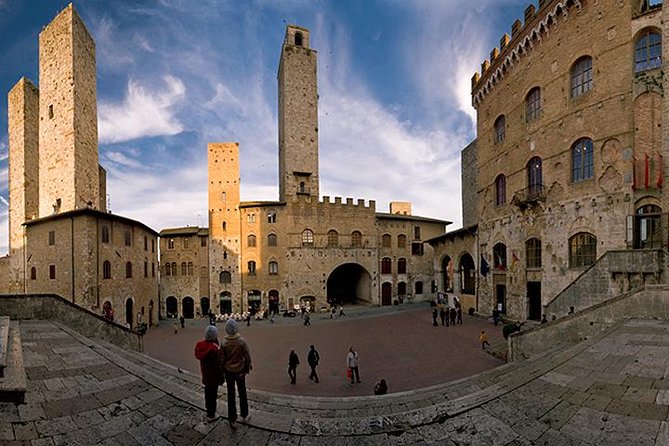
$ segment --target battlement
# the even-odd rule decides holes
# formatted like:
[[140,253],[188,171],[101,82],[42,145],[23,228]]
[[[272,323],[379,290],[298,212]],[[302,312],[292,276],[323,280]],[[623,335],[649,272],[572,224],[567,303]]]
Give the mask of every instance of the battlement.
[[510,37],[506,32],[500,39],[500,46],[493,49],[490,54],[490,60],[486,59],[481,65],[481,72],[476,72],[471,78],[472,98],[472,105],[476,108],[485,97],[504,77],[520,59],[534,48],[549,31],[560,25],[560,19],[566,20],[571,11],[580,12],[584,0],[539,0],[539,6],[538,11],[533,3],[524,10],[524,23],[518,19],[512,24]]
[[334,197],[334,201],[331,201],[331,197],[327,196],[323,196],[321,202],[320,200],[319,205],[323,206],[324,205],[347,206],[357,208],[368,209],[374,212],[376,204],[375,200],[369,200],[367,206],[364,199],[357,199],[355,203],[353,198],[346,198],[345,204],[342,201],[342,197]]

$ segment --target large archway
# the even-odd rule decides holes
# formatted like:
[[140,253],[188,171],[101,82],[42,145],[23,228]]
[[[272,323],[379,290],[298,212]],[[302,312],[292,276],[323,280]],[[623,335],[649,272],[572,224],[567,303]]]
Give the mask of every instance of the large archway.
[[128,298],[125,305],[126,309],[125,322],[132,328],[133,326],[133,302],[132,298]]
[[210,313],[210,301],[208,297],[202,297],[200,303],[202,317]]
[[231,293],[227,291],[222,291],[219,296],[219,304],[220,314],[232,314],[232,298]]
[[367,270],[359,264],[352,263],[348,263],[339,266],[332,271],[327,280],[327,302],[333,304],[352,304],[361,302],[372,303],[371,295],[372,281],[371,276]]
[[194,317],[194,302],[193,298],[187,296],[183,298],[182,303],[182,314],[184,318],[189,319],[193,319]]
[[166,298],[166,317],[169,318],[174,318],[177,316],[178,310],[178,302],[175,296],[170,296]]

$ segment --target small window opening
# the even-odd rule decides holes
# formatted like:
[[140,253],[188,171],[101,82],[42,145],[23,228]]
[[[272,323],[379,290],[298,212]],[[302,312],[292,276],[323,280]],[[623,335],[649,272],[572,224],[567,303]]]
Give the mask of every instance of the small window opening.
[[51,103],[48,107],[48,115],[49,119],[53,119],[54,115],[53,109],[53,105]]
[[295,35],[295,45],[298,46],[303,46],[303,37],[302,33],[298,32],[296,32]]

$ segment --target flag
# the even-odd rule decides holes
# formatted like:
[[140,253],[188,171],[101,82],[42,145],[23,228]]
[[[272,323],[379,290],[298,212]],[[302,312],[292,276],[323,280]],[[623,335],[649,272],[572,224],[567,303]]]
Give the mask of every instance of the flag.
[[481,257],[481,262],[480,271],[482,276],[486,277],[487,275],[490,270],[489,264],[488,263],[483,256],[482,254]]

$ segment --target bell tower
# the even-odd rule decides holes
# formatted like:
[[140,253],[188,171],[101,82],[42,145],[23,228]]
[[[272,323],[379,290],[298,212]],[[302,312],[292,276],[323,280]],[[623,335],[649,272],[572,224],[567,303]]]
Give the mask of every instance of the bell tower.
[[287,26],[281,53],[278,75],[279,165],[279,193],[281,201],[288,201],[299,195],[319,198],[318,143],[318,104],[317,81],[317,53],[309,47],[309,30],[293,25]]

